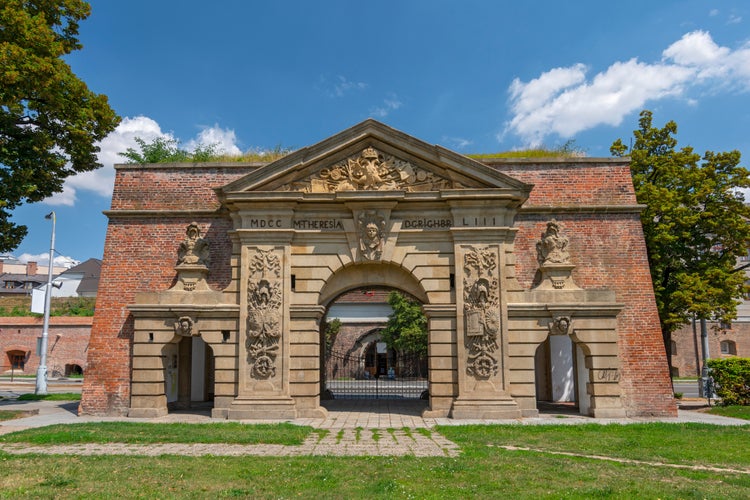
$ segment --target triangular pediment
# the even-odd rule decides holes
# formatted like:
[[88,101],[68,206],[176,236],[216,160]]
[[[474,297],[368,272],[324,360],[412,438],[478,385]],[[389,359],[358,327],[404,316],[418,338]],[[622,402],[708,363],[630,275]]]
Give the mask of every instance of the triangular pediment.
[[317,144],[301,149],[273,162],[222,188],[222,193],[262,192],[335,193],[357,191],[380,191],[431,192],[460,189],[507,189],[528,194],[532,186],[512,178],[481,163],[437,145],[431,145],[372,119],[368,119]]

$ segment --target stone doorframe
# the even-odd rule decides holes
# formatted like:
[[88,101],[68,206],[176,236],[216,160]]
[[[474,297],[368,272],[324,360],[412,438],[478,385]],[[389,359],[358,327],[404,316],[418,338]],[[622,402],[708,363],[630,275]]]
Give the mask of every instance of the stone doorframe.
[[[150,418],[166,415],[168,411],[165,377],[169,360],[164,354],[164,347],[198,335],[210,347],[214,360],[214,407],[219,408],[229,405],[235,398],[236,361],[238,322],[238,309],[237,305],[216,303],[188,305],[179,303],[186,298],[168,291],[157,294],[144,294],[139,296],[136,303],[129,307],[134,319],[133,356],[131,382],[131,403],[128,416]],[[190,365],[182,362],[178,375],[180,384],[190,389]]]

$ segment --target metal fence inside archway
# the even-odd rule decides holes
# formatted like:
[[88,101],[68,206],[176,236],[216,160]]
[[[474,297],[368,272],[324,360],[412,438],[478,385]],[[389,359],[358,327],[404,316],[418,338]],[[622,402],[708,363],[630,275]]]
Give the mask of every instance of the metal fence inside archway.
[[364,352],[343,353],[332,351],[326,355],[325,386],[327,396],[336,399],[428,399],[427,358],[419,355],[390,352],[378,354],[369,350]]

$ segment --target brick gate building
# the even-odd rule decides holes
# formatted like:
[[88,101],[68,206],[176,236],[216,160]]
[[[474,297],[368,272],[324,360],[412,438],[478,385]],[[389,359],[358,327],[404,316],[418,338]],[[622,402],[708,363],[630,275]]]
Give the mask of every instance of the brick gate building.
[[329,305],[345,292],[362,287],[398,288],[419,300],[428,319],[429,406],[424,415],[460,418],[512,418],[537,415],[538,400],[574,401],[581,413],[598,417],[676,415],[635,196],[627,160],[587,158],[477,161],[421,141],[370,119],[330,138],[268,164],[202,164],[118,165],[102,270],[80,411],[85,414],[163,415],[172,409],[209,403],[214,417],[230,419],[324,417],[321,322]]

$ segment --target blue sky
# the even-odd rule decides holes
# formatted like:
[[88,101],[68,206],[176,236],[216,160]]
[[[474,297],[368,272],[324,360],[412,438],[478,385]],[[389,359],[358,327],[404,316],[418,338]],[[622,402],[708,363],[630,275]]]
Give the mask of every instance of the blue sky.
[[745,167],[750,157],[750,4],[745,0],[515,2],[466,0],[296,1],[92,1],[92,14],[81,26],[80,38],[84,48],[67,58],[74,71],[96,92],[105,94],[124,122],[101,144],[103,169],[70,179],[63,194],[15,210],[13,220],[29,226],[29,234],[13,255],[45,263],[50,243],[50,223],[43,216],[51,210],[57,211],[57,250],[61,256],[79,260],[102,256],[113,178],[112,164],[123,161],[117,154],[134,145],[134,136],[150,140],[160,135],[176,139],[187,149],[198,143],[217,143],[228,152],[307,146],[371,117],[418,138],[465,153],[484,153],[516,149],[535,144],[560,145],[571,139],[589,156],[609,156],[609,146],[617,137],[629,142],[641,109],[652,109],[657,127],[672,119],[678,123],[680,146],[690,145],[700,152],[740,149]]

